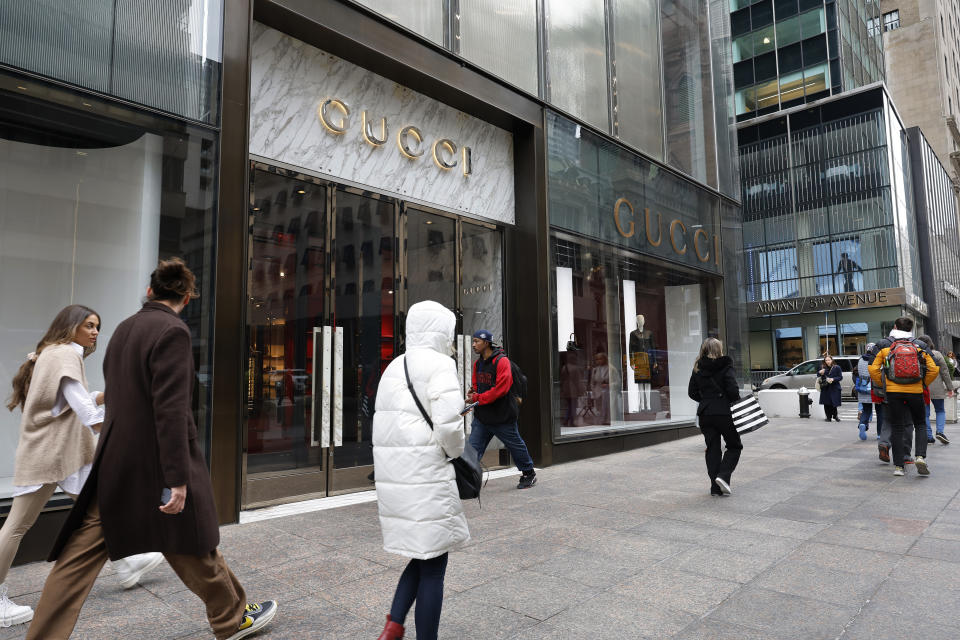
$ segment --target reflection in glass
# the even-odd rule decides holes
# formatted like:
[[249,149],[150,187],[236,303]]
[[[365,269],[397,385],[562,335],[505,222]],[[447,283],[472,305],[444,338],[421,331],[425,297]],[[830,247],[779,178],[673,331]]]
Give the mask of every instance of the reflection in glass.
[[343,327],[343,367],[344,371],[342,445],[333,447],[334,467],[338,469],[372,464],[372,422],[376,394],[381,374],[395,355],[394,306],[395,259],[394,250],[395,224],[395,206],[391,199],[338,190],[336,194],[336,245],[334,318],[337,326]]
[[758,30],[753,33],[753,39],[754,55],[759,55],[766,52],[773,51],[776,46],[774,31],[774,27],[770,26],[763,29]]
[[776,107],[778,104],[779,89],[778,91],[778,81],[775,79],[769,82],[761,84],[757,86],[757,100],[756,105],[757,109],[764,109],[770,107]]
[[408,307],[423,300],[433,300],[451,309],[456,307],[455,257],[456,253],[455,223],[453,219],[424,212],[416,209],[408,208],[406,222],[407,243],[407,295]]
[[537,0],[471,0],[460,4],[460,52],[464,57],[532,94],[538,94]]
[[[194,416],[203,449],[209,452],[212,333],[215,276],[214,269],[217,135],[209,130],[180,125],[172,132],[168,121],[89,98],[82,114],[64,106],[0,92],[0,102],[5,108],[4,122],[0,123],[0,290],[10,299],[0,307],[0,358],[7,397],[11,378],[59,310],[71,303],[87,304],[101,315],[100,348],[84,362],[90,390],[103,390],[102,362],[113,331],[120,321],[139,310],[149,278],[159,258],[182,256],[197,276],[200,296],[180,314],[191,331],[195,372]],[[0,499],[10,497],[21,412],[0,412]],[[49,88],[51,99],[79,102],[75,94]],[[35,84],[17,80],[33,92]]]
[[443,0],[422,0],[414,3],[407,0],[357,0],[357,2],[379,13],[385,17],[438,44],[443,44],[443,8],[444,4]]
[[737,115],[755,111],[757,108],[757,89],[754,85],[737,91],[735,96],[736,112]]
[[804,76],[806,91],[807,95],[811,95],[821,91],[825,91],[829,86],[830,80],[828,64],[821,64],[804,70]]
[[78,0],[62,3],[31,0],[4,0],[0,9],[0,62],[196,120],[217,123],[222,31],[222,0],[139,0],[135,2],[104,2],[100,0]]
[[754,53],[753,48],[753,34],[749,34],[736,38],[733,42],[733,62],[738,62],[753,57]]
[[664,0],[661,5],[661,22],[663,50],[667,163],[696,178],[713,186],[717,185],[716,160],[714,142],[714,129],[713,90],[711,82],[709,33],[707,4],[696,0]]
[[804,97],[804,77],[802,71],[780,75],[780,101],[785,102]]
[[777,47],[783,47],[801,39],[800,21],[799,15],[776,23],[776,31]]
[[605,29],[604,0],[581,0],[573,4],[567,0],[546,0],[548,53],[547,57],[548,77],[548,100],[556,106],[604,130],[609,130],[607,67],[605,48]]
[[326,190],[323,186],[258,169],[252,179],[253,204],[250,229],[247,324],[248,348],[247,408],[248,412],[246,441],[248,473],[289,470],[306,467],[321,467],[323,462],[318,435],[311,432],[313,401],[311,377],[321,369],[313,362],[313,328],[323,326],[327,258],[326,247]]
[[810,11],[800,15],[800,20],[802,35],[803,38],[808,38],[825,32],[826,28],[826,23],[823,7]]
[[653,157],[663,160],[663,144],[660,71],[660,44],[657,18],[658,6],[654,0],[629,1],[625,0],[615,0],[612,4],[616,69],[617,105],[615,120],[619,137],[636,146]]
[[499,342],[504,336],[502,234],[499,230],[464,222],[461,226],[462,232],[461,245],[462,249],[461,262],[461,303],[463,314],[463,324],[462,331],[464,335],[471,335],[478,329],[488,329]]

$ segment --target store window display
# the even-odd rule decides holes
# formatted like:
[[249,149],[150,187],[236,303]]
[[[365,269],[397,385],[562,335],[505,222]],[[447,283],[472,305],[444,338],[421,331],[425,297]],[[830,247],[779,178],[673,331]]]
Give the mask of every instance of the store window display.
[[554,415],[558,437],[583,437],[602,432],[642,429],[695,419],[696,405],[686,397],[686,383],[702,339],[721,334],[720,278],[682,266],[640,256],[622,249],[555,231],[553,236],[554,288],[557,356],[554,385]]

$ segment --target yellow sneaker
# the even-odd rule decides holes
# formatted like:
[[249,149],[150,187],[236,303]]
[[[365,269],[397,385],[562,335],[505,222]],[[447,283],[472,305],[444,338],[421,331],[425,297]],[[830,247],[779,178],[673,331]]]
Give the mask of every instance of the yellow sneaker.
[[228,640],[239,640],[255,633],[268,624],[276,614],[278,605],[276,601],[271,600],[260,603],[255,603],[247,604],[245,611],[237,632],[229,637]]

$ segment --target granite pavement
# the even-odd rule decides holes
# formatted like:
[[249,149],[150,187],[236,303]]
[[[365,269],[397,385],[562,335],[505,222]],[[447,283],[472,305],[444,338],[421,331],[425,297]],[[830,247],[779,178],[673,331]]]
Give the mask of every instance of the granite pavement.
[[[910,465],[906,477],[894,478],[891,465],[879,462],[873,433],[860,442],[850,408],[844,407],[842,423],[781,418],[744,439],[745,449],[728,498],[711,497],[704,467],[702,440],[698,437],[542,469],[536,487],[518,492],[515,477],[490,480],[481,505],[467,504],[472,541],[450,557],[440,635],[441,639],[670,638],[690,640],[871,639],[915,637],[927,639],[960,639],[960,429],[947,425],[957,436],[955,445],[929,444],[930,477],[919,477]],[[375,502],[224,527],[221,549],[253,600],[277,598],[281,606],[275,621],[257,637],[273,639],[374,639],[380,633],[404,559],[382,552]],[[73,637],[88,640],[211,637],[200,601],[180,583],[165,563],[133,590],[122,591],[108,566],[92,591]],[[50,565],[38,563],[13,568],[7,581],[17,603],[35,605]],[[23,638],[25,627],[0,629],[0,640]],[[412,612],[406,637],[416,637]]]

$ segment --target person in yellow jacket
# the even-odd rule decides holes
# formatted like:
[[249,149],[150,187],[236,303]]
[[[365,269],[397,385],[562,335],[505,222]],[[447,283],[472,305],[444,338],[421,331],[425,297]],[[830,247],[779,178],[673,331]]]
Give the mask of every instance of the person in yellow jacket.
[[[924,390],[938,376],[939,368],[927,352],[925,344],[915,340],[912,333],[914,321],[907,317],[899,317],[895,322],[888,340],[884,340],[873,361],[868,367],[873,384],[885,393],[885,421],[891,428],[890,440],[893,448],[894,476],[904,476],[904,431],[912,423],[914,428],[916,453],[915,464],[918,474],[929,475],[929,469],[925,460],[927,444],[925,419],[926,409],[923,398]],[[885,361],[892,350],[901,342],[908,342],[917,349],[919,358],[925,365],[919,372],[922,379],[910,382],[890,380],[892,373],[884,370]]]

